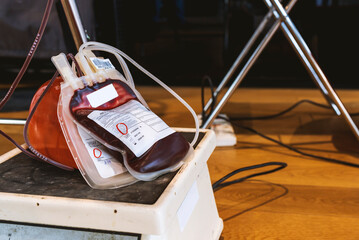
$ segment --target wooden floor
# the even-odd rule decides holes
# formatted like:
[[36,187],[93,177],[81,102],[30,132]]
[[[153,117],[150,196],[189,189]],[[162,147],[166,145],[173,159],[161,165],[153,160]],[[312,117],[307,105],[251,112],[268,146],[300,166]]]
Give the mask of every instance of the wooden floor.
[[[359,168],[351,167],[302,156],[240,128],[235,128],[237,136],[237,146],[216,148],[208,162],[212,183],[226,174],[238,168],[271,161],[279,161],[287,163],[288,167],[278,172],[254,178],[216,191],[215,196],[220,217],[224,220],[224,229],[220,239],[359,239]],[[304,104],[284,116],[268,120],[242,121],[237,123],[249,127],[308,153],[324,156],[359,165],[359,145],[342,118],[336,117],[332,111]],[[257,116],[276,113],[303,99],[326,103],[318,90],[266,89],[238,89],[223,111],[231,117]],[[157,88],[143,87],[140,90],[154,112],[161,116],[172,127],[194,127],[193,122],[186,110],[169,95]],[[200,90],[196,88],[174,88],[199,114],[201,109],[200,102]],[[346,90],[337,92],[350,112],[359,112],[359,91]],[[2,125],[0,129],[8,133],[20,142],[22,138],[22,127]],[[0,153],[4,153],[14,147],[1,137]],[[26,117],[26,112],[1,113],[0,117]],[[241,173],[241,177],[257,171]]]

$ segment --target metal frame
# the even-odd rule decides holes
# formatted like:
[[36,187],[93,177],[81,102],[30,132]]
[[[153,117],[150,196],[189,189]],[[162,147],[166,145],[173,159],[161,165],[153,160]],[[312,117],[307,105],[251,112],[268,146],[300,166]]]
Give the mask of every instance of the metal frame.
[[[269,11],[260,24],[240,54],[215,91],[213,96],[218,96],[219,94],[231,79],[241,63],[265,28],[271,17],[274,17],[275,22],[258,45],[241,70],[221,99],[212,112],[203,124],[201,128],[209,128],[224,106],[246,75],[275,33],[278,29],[280,27],[285,36],[295,51],[315,83],[320,90],[327,101],[337,115],[343,115],[347,123],[358,140],[359,140],[359,132],[358,128],[347,111],[340,99],[332,87],[313,56],[309,48],[288,15],[288,14],[297,1],[298,0],[291,0],[284,9],[279,0],[264,0],[269,10]],[[212,99],[210,99],[205,106],[204,110],[207,111],[212,103]]]
[[[272,26],[258,45],[228,89],[220,101],[216,106],[208,118],[202,123],[202,128],[209,128],[224,106],[246,75],[278,29],[280,27],[285,36],[298,55],[308,72],[317,86],[321,91],[323,95],[338,116],[343,115],[347,123],[358,140],[359,140],[359,132],[358,128],[347,111],[340,99],[332,87],[313,56],[309,48],[288,15],[298,0],[291,0],[285,8],[285,10],[279,0],[264,0],[269,10],[258,27],[221,82],[214,92],[214,96],[218,96],[223,89],[229,82],[234,75],[239,66],[264,30],[271,18],[274,17],[276,21]],[[87,41],[85,32],[82,25],[75,2],[75,0],[61,0],[77,49],[82,43]],[[25,120],[13,119],[3,119],[0,124],[24,124]],[[211,98],[204,107],[204,111],[208,110],[212,103]]]
[[77,49],[84,43],[87,42],[87,38],[86,33],[83,27],[79,13],[75,0],[61,0],[61,3],[65,13],[66,17],[68,23]]

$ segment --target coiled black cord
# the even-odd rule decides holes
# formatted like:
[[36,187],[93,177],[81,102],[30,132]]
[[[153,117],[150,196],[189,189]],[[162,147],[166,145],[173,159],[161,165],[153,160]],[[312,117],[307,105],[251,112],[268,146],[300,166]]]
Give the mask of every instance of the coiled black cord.
[[[238,183],[250,178],[275,172],[280,170],[286,167],[287,165],[286,163],[282,162],[268,162],[266,163],[249,166],[237,169],[226,175],[212,184],[212,187],[214,191],[215,191],[223,187],[225,187],[233,184]],[[224,182],[224,181],[233,176],[239,173],[246,171],[261,168],[266,167],[269,166],[277,166],[279,167],[270,170],[252,174],[235,180]]]
[[[330,106],[323,104],[318,103],[310,100],[305,99],[297,102],[291,106],[286,109],[274,114],[260,116],[248,117],[229,118],[227,117],[218,116],[216,117],[229,122],[238,127],[249,131],[277,144],[301,155],[325,161],[329,162],[357,168],[359,167],[359,164],[352,163],[333,158],[329,158],[307,153],[300,150],[263,134],[254,129],[237,123],[237,121],[250,120],[266,120],[276,118],[285,114],[291,111],[300,105],[304,103],[308,103],[321,108],[330,109]],[[219,189],[245,180],[257,176],[272,173],[281,169],[285,168],[287,164],[283,162],[269,162],[263,164],[255,165],[242,168],[235,170],[214,183],[212,186],[214,191]],[[272,170],[267,171],[253,174],[231,181],[222,183],[225,180],[239,173],[247,170],[259,168],[264,167],[270,165],[278,165],[279,167]],[[214,108],[213,103],[217,100],[213,96],[214,91],[213,86],[211,79],[208,77],[205,79],[208,81],[211,88],[212,96],[212,103],[210,112],[206,115],[203,108],[202,113],[202,119],[207,119],[212,112]],[[204,109],[204,86],[202,83],[202,106]],[[351,113],[350,116],[355,116],[359,115],[359,113]]]

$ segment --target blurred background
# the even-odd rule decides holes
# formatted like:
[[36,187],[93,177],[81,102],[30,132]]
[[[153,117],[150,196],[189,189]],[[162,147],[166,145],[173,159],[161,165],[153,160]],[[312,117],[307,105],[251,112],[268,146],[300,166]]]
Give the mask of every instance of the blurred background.
[[[208,74],[217,86],[254,31],[268,10],[262,0],[83,0],[77,0],[80,15],[90,39],[106,43],[121,49],[155,75],[171,86],[199,86],[203,77]],[[359,69],[359,0],[299,0],[290,15],[334,88],[359,88]],[[16,76],[32,43],[39,26],[47,0],[2,0],[0,4],[0,57],[1,89],[6,89]],[[248,87],[315,88],[314,84],[282,33],[278,31],[240,86]],[[46,31],[32,62],[20,85],[21,88],[36,88],[51,77],[55,70],[49,58],[61,52],[76,52],[59,0],[52,12]],[[136,83],[142,85],[152,85],[151,81],[132,68]]]

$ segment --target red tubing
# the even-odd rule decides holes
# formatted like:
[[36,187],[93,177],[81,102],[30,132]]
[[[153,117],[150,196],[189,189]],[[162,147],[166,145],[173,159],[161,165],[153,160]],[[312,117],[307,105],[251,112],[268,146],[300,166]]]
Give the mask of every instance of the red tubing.
[[26,58],[24,63],[15,79],[11,85],[7,93],[0,103],[0,111],[6,103],[10,98],[14,92],[17,86],[21,80],[28,67],[39,44],[42,37],[49,18],[49,17],[53,3],[53,0],[48,0],[42,20],[37,34],[33,43]]

